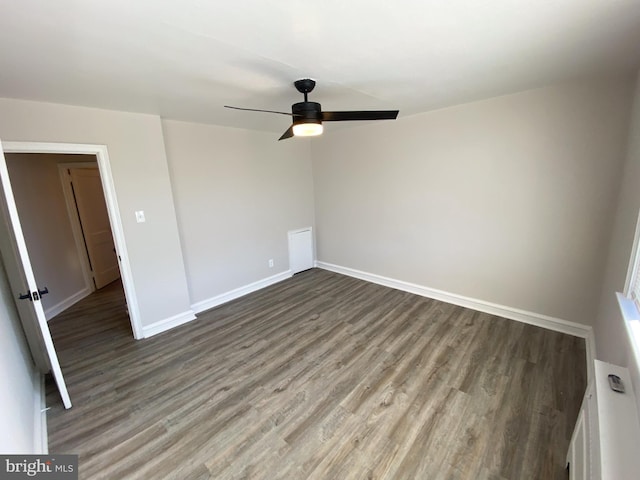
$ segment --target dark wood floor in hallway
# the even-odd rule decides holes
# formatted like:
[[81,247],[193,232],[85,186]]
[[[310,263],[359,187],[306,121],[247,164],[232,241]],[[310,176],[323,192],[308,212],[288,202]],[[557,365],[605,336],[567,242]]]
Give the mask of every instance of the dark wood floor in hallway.
[[565,478],[564,457],[586,384],[585,340],[406,293],[322,270],[314,269],[199,315],[196,321],[140,342],[133,340],[120,285],[112,284],[55,318],[50,325],[74,406],[66,412],[52,384],[47,384],[49,452],[79,454],[80,479],[484,479],[541,480]]

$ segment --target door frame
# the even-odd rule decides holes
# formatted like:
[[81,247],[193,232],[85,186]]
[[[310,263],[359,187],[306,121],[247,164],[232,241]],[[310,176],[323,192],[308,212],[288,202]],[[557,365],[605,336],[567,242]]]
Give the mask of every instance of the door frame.
[[132,271],[126,245],[125,236],[116,194],[107,147],[106,145],[90,144],[62,143],[31,142],[3,141],[2,146],[5,153],[37,153],[60,154],[79,154],[92,155],[96,157],[113,237],[119,261],[120,272],[134,339],[140,339],[144,338],[141,322],[139,307],[134,287]]

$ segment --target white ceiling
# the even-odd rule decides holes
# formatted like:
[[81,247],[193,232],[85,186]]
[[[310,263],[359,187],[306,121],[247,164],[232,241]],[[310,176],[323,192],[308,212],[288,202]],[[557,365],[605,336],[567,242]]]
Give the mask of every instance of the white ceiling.
[[223,109],[223,105],[290,111],[290,105],[303,99],[291,84],[296,78],[311,77],[319,82],[309,99],[322,103],[324,110],[399,108],[402,116],[582,77],[637,70],[640,66],[640,0],[339,0],[82,0],[0,0],[0,96],[157,114],[167,118],[283,132],[291,121],[285,116]]

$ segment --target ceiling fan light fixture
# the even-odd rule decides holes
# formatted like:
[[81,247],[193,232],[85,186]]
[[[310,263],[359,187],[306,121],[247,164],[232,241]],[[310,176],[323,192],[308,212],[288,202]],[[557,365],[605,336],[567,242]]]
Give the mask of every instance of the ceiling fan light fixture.
[[315,88],[316,81],[308,78],[295,81],[294,85],[298,91],[304,95],[304,101],[295,103],[291,107],[291,113],[278,111],[227,106],[224,107],[240,110],[282,114],[291,116],[293,121],[291,126],[286,130],[278,140],[285,140],[295,136],[304,137],[321,135],[323,131],[323,122],[330,121],[359,121],[382,120],[396,120],[399,110],[336,111],[323,111],[320,103],[308,101],[308,94]]
[[317,136],[323,134],[323,127],[322,123],[318,122],[301,122],[293,125],[293,136]]

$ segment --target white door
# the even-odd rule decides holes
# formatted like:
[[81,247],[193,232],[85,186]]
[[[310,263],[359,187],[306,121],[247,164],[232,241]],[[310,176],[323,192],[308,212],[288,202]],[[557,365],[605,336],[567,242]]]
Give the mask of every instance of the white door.
[[95,168],[70,168],[69,170],[83,235],[96,288],[99,289],[121,277],[107,209],[103,192],[99,169]]
[[71,408],[70,399],[50,333],[40,298],[45,291],[44,285],[38,288],[31,266],[10,182],[4,153],[0,141],[0,173],[3,197],[2,206],[3,227],[8,235],[1,235],[0,248],[12,291],[15,296],[16,303],[21,321],[37,366],[41,370],[51,370],[55,380],[65,408]]

